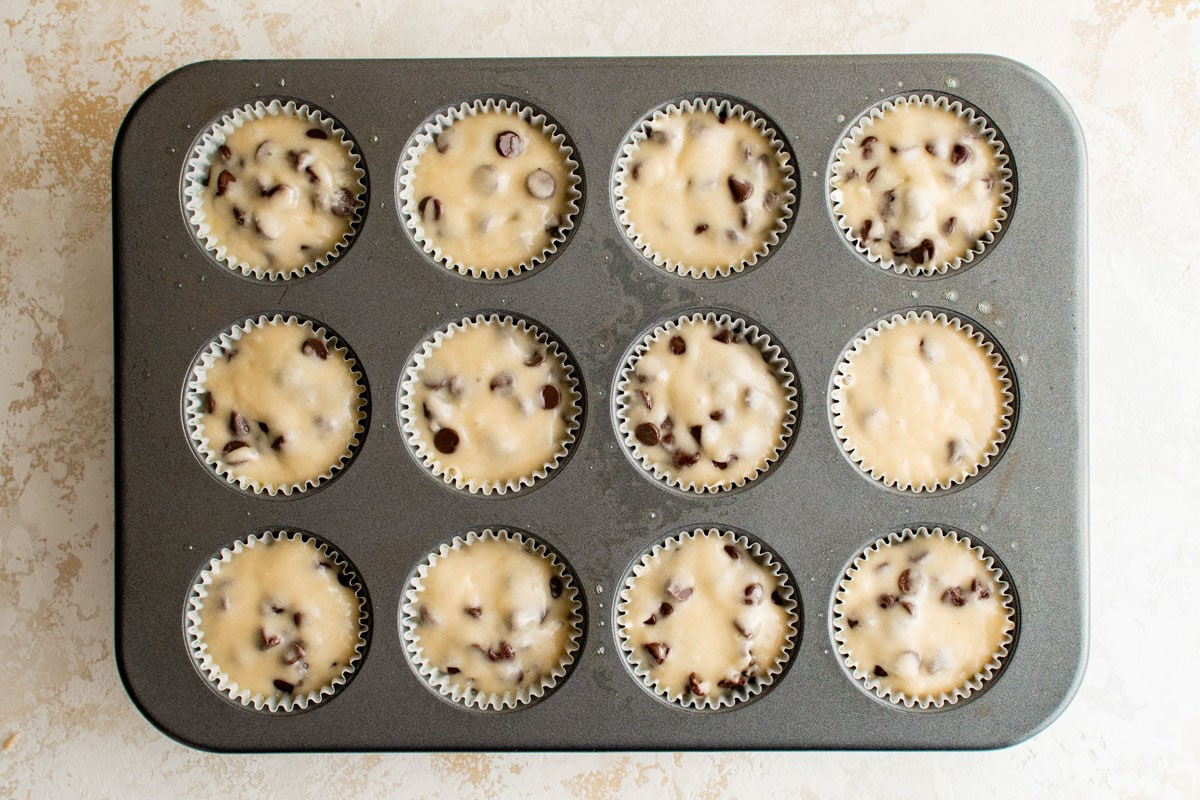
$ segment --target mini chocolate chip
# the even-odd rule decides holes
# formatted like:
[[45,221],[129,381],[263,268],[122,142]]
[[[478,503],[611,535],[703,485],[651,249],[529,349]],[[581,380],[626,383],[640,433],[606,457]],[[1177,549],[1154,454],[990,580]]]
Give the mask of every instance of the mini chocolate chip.
[[665,144],[668,140],[668,135],[664,131],[656,129],[648,129],[647,134],[648,138],[657,144]]
[[972,154],[969,148],[961,143],[956,143],[953,147],[950,154],[950,161],[956,165],[961,165],[970,159]]
[[559,598],[562,594],[563,590],[563,582],[560,576],[554,575],[549,580],[549,591],[552,598],[555,599]]
[[267,650],[276,647],[282,643],[282,639],[277,633],[269,633],[264,629],[260,629],[261,642],[260,643],[260,649]]
[[418,206],[418,212],[421,218],[427,222],[440,220],[442,213],[442,203],[436,197],[426,196],[419,201]]
[[896,195],[894,190],[889,190],[883,193],[880,208],[881,216],[886,219],[892,215],[892,204],[894,203]]
[[353,214],[354,202],[354,196],[352,192],[345,188],[340,188],[334,195],[330,204],[330,212],[335,216],[343,218],[348,218]]
[[874,136],[868,136],[862,141],[861,146],[862,154],[863,158],[868,159],[873,158],[873,145],[879,140]]
[[743,686],[746,681],[746,676],[740,673],[734,678],[724,678],[718,681],[718,686],[722,688],[734,688]]
[[918,590],[924,583],[924,576],[919,570],[915,570],[911,568],[906,568],[900,575],[897,582],[899,590],[903,594],[911,594]]
[[696,225],[694,229],[694,234],[699,235],[704,233],[709,229],[709,225],[706,223],[701,223]]
[[779,606],[783,606],[786,604],[784,598],[778,587],[772,591],[771,595],[771,599],[774,604]]
[[847,618],[847,622],[848,626],[852,629],[857,628],[860,623],[858,619],[852,618]]
[[727,123],[728,118],[728,114],[726,110],[722,110],[718,113],[717,118],[718,122],[723,125]]
[[460,673],[461,669],[457,667],[453,666],[448,666],[446,669],[447,674],[452,675],[456,675]]
[[714,421],[720,422],[725,417],[724,410],[720,409],[708,413],[709,418]]
[[306,653],[300,641],[293,641],[282,658],[283,663],[289,666],[298,662],[304,657]]
[[260,189],[260,195],[266,197],[272,197],[279,193],[287,191],[288,187],[287,184],[278,184],[268,189]]
[[511,660],[515,655],[515,651],[511,644],[505,641],[501,641],[495,648],[490,648],[486,653],[489,660],[494,661]]
[[260,430],[261,431],[266,434],[270,433],[269,427],[267,423],[262,421],[260,421],[257,423]]
[[879,664],[875,665],[873,670],[873,674],[878,677],[886,677],[890,674]]
[[757,605],[761,603],[763,592],[763,588],[761,584],[757,583],[751,583],[745,587],[743,594],[744,596],[743,602],[747,605]]
[[309,183],[316,183],[320,182],[320,178],[316,171],[310,166],[307,166],[304,170],[309,179]]
[[741,558],[740,552],[736,546],[732,544],[726,544],[723,549],[726,554],[732,559],[737,560]]
[[978,580],[978,578],[973,578],[971,586],[971,591],[975,594],[978,599],[986,599],[990,597],[990,592],[986,584]]
[[698,674],[694,672],[689,674],[688,683],[688,691],[694,695],[699,696],[705,696],[706,692],[703,688],[701,680]]
[[871,183],[876,176],[878,171],[877,165],[867,172],[865,179],[867,183]]
[[673,606],[669,603],[665,601],[659,605],[658,614],[664,618],[671,615],[674,610]]
[[647,619],[643,621],[643,625],[652,626],[657,623],[657,617],[655,614],[651,614]]
[[911,253],[911,257],[915,264],[920,265],[932,260],[934,252],[934,244],[931,239],[926,238],[921,241]]
[[434,438],[434,444],[437,450],[445,454],[452,454],[457,448],[460,440],[459,436],[455,430],[451,428],[442,428],[435,433]]
[[227,145],[223,144],[219,147],[218,152],[219,156],[222,161],[228,162],[233,154],[230,149]]
[[511,390],[514,384],[513,376],[510,373],[502,372],[493,377],[489,383],[489,389],[494,392],[501,391],[506,393]]
[[675,438],[673,433],[668,433],[662,434],[661,440],[664,445],[670,445],[674,443]]
[[226,170],[222,170],[218,176],[218,184],[216,196],[221,196],[225,194],[230,184],[236,182],[236,177],[230,172]]
[[733,625],[734,627],[742,637],[748,639],[752,638],[752,631],[743,626],[738,620],[734,620]]
[[868,217],[863,223],[859,230],[858,237],[861,240],[866,241],[873,225],[873,220]]
[[880,608],[887,609],[895,605],[898,598],[894,595],[885,593],[880,595],[877,601]]
[[293,615],[293,621],[296,627],[301,627],[304,619],[302,612],[297,611]]
[[531,353],[523,362],[527,367],[535,367],[543,363],[545,359],[545,355],[544,352],[539,350]]
[[510,130],[506,130],[497,135],[496,146],[497,152],[502,156],[506,158],[514,158],[519,156],[525,151],[525,142],[523,138],[515,132]]
[[691,436],[696,442],[698,445],[702,443],[701,442],[702,427],[698,425],[694,425],[689,427],[689,432]]
[[698,452],[689,454],[678,450],[674,456],[673,461],[675,468],[683,468],[692,466],[698,463],[701,457]]
[[902,599],[898,602],[910,616],[915,616],[915,604],[911,601]]
[[905,241],[902,233],[898,230],[893,230],[889,238],[889,244],[898,256],[905,245]]
[[894,145],[890,145],[889,148],[890,153],[895,154],[899,152],[898,148]]
[[738,204],[745,202],[752,195],[754,187],[752,182],[748,181],[741,181],[730,175],[727,182],[734,202]]
[[231,440],[222,449],[223,454],[229,454],[239,449],[248,447],[249,446],[246,442],[238,440]]
[[303,354],[317,357],[322,360],[328,359],[328,350],[324,341],[317,337],[313,337],[305,340],[302,346],[301,350]]
[[548,199],[554,196],[557,186],[555,178],[548,172],[542,169],[537,169],[526,176],[525,185],[526,191],[533,197],[537,199]]
[[244,226],[245,222],[245,214],[243,210],[236,206],[232,207],[232,213],[236,221],[239,226]]
[[956,217],[951,217],[947,218],[942,227],[943,234],[950,235],[954,231],[956,224]]
[[653,408],[653,398],[651,394],[643,390],[638,390],[638,393],[646,409],[651,411]]
[[644,422],[637,425],[634,432],[635,438],[641,443],[647,446],[654,446],[660,443],[660,434],[658,426],[651,422]]
[[311,128],[306,131],[306,136],[311,139],[324,140],[328,139],[328,135],[323,129],[317,128]]
[[711,463],[716,467],[721,470],[727,469],[729,465],[729,461],[724,461],[712,460]]
[[476,606],[464,608],[465,613],[473,618],[478,619],[481,617],[482,612],[481,608]]
[[206,415],[207,414],[212,414],[215,410],[215,400],[211,392],[205,392],[202,396]]
[[736,335],[730,329],[723,329],[713,336],[713,339],[721,343],[734,343],[737,339]]
[[556,408],[560,404],[561,398],[561,394],[559,389],[555,385],[547,384],[541,388],[541,398],[542,408],[548,410]]
[[658,664],[663,664],[669,654],[670,649],[667,644],[659,642],[650,642],[643,645],[643,647],[646,651],[654,660]]
[[295,690],[295,685],[283,679],[274,679],[273,682],[274,687],[278,690],[285,693],[291,693]]
[[677,583],[673,580],[669,581],[665,591],[669,595],[679,602],[685,602],[693,593],[694,589],[690,586],[684,586]]
[[229,431],[235,435],[245,435],[250,433],[250,427],[249,423],[245,417],[235,410],[230,413],[229,424]]
[[687,348],[686,342],[681,336],[673,336],[669,342],[669,348],[672,354],[679,355],[683,354]]
[[630,174],[633,181],[637,181],[639,179],[641,166],[640,162],[636,162],[631,165],[630,170]]
[[741,228],[744,230],[748,229],[752,221],[752,216],[749,208],[742,206],[739,220]]
[[944,591],[941,597],[942,602],[958,607],[964,606],[967,600],[959,587],[953,586]]
[[925,150],[928,154],[936,156],[936,148],[934,142],[927,142],[924,147]]

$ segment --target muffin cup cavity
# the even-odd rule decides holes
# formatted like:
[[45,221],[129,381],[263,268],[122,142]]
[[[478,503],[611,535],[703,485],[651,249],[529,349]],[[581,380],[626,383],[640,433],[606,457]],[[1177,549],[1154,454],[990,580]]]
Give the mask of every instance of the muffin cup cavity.
[[[613,170],[611,191],[613,206],[620,228],[637,252],[658,267],[675,274],[695,278],[718,278],[742,273],[767,257],[786,235],[799,194],[794,157],[776,126],[762,113],[746,103],[733,99],[701,95],[667,103],[652,110],[633,127],[618,151]],[[664,189],[670,196],[663,198],[666,205],[680,205],[681,193],[704,193],[704,219],[677,221],[681,230],[654,235],[631,207],[630,190],[644,168],[638,149],[649,140],[657,144],[666,134],[656,128],[684,116],[712,118],[721,127],[733,119],[761,139],[763,152],[755,158],[751,155],[758,147],[741,141],[741,158],[729,164],[730,173],[696,175],[676,181],[677,185]],[[699,264],[692,254],[684,255],[682,249],[654,244],[657,239],[670,246],[672,236],[695,237],[728,237],[730,242],[742,242],[759,207],[770,224],[756,232],[735,258],[719,263]],[[748,163],[760,161],[766,173],[779,182],[775,188],[757,187],[745,173]],[[728,225],[718,224],[717,218],[724,207],[738,211],[741,219],[730,220]],[[712,157],[692,158],[706,170],[713,170]],[[707,127],[693,118],[692,123],[699,132]],[[692,136],[687,126],[682,135]],[[710,244],[705,250],[717,248]]]
[[[979,479],[1001,458],[1012,437],[1018,409],[1016,379],[1010,361],[998,343],[979,324],[952,311],[926,308],[897,312],[864,329],[844,348],[831,377],[829,393],[830,425],[841,452],[855,468],[878,485],[900,493],[933,494],[957,490]],[[933,397],[937,404],[936,427],[930,409],[918,407]],[[993,398],[992,409],[977,407],[987,394]],[[951,333],[946,342],[933,339]],[[888,363],[875,363],[889,353]]]
[[[330,699],[352,679],[367,650],[370,633],[370,613],[366,591],[354,566],[332,546],[314,535],[300,530],[270,529],[244,537],[221,549],[199,572],[184,602],[184,634],[194,666],[212,689],[225,699],[245,709],[272,714],[285,714],[307,710]],[[239,684],[236,675],[247,666],[236,663],[222,665],[215,660],[205,633],[204,615],[207,604],[220,603],[227,609],[229,601],[223,598],[225,575],[244,553],[270,551],[274,546],[304,545],[305,566],[330,575],[338,586],[351,593],[358,608],[352,615],[357,631],[347,662],[320,686],[303,692],[297,692],[286,684],[276,681],[270,694]],[[255,607],[267,620],[281,619],[278,632],[263,627],[258,635],[263,639],[246,644],[256,652],[280,652],[279,669],[284,670],[315,654],[305,651],[301,639],[291,639],[292,632],[298,637],[305,623],[303,612],[292,608],[272,607],[276,600],[263,593],[262,608]],[[273,587],[278,592],[285,592],[292,587],[282,584]],[[316,602],[312,597],[304,597],[301,601]],[[307,551],[311,551],[312,559],[307,560]]]
[[[912,277],[935,277],[958,272],[983,257],[1000,237],[1010,216],[1016,195],[1016,177],[1010,152],[1001,133],[984,114],[964,100],[948,95],[915,93],[888,98],[867,109],[848,130],[831,157],[827,180],[830,209],[842,237],[864,260],[884,270]],[[893,141],[883,129],[898,115],[925,112],[931,115],[929,129],[922,137],[908,129],[895,133],[904,141]]]
[[[215,261],[229,271],[254,280],[273,282],[304,277],[326,269],[347,250],[363,224],[368,206],[368,183],[362,155],[355,141],[336,119],[312,104],[294,99],[274,98],[251,102],[226,112],[202,133],[191,149],[182,177],[181,199],[188,226],[198,245]],[[246,167],[260,172],[250,203],[258,204],[262,217],[254,209],[234,206],[232,231],[254,231],[256,245],[272,249],[252,255],[221,237],[222,223],[210,216],[206,194],[213,179],[214,164],[223,159],[242,162],[234,170]],[[253,153],[232,153],[225,142],[243,127],[292,118],[307,126],[305,146],[290,147],[272,140],[262,142]],[[281,256],[269,242],[288,239],[289,224],[321,239],[319,246],[305,241],[299,245],[299,256]],[[227,191],[223,183],[238,184],[233,172],[224,170],[216,177],[218,197]],[[333,164],[314,157],[311,147],[327,148],[341,163]],[[344,171],[347,185],[333,187],[339,171]],[[318,230],[311,220],[323,219],[329,230]],[[305,211],[320,209],[313,217],[302,217]],[[312,189],[315,193],[309,201],[303,195]],[[243,182],[252,178],[243,174]]]
[[[211,338],[193,360],[182,392],[182,412],[187,439],[197,457],[218,480],[235,489],[264,498],[295,498],[322,487],[344,472],[356,455],[367,432],[370,410],[367,383],[356,356],[338,335],[321,322],[292,313],[265,313],[246,318]],[[229,395],[246,391],[248,407],[228,407],[236,404],[216,395],[211,378],[216,367],[227,371],[235,364],[240,344],[249,336],[261,336],[263,331],[287,333],[286,350],[268,355],[279,369],[263,369],[240,379],[229,376],[221,379],[231,384]],[[319,372],[305,373],[302,368],[284,370],[282,358],[289,357],[320,362]],[[272,428],[269,418],[276,415],[286,426]],[[285,402],[288,397],[301,399],[292,407]],[[274,346],[261,339],[263,349]]]
[[[960,706],[991,686],[1004,668],[1016,642],[1019,615],[1016,595],[1006,570],[991,550],[966,534],[948,528],[919,526],[902,528],[872,542],[848,564],[831,597],[830,636],[848,676],[871,697],[901,710],[933,711]],[[991,603],[996,610],[975,628],[991,630],[993,640],[958,659],[971,662],[962,666],[955,664],[957,652],[947,643],[955,627],[945,625],[938,633],[940,647],[925,653],[908,648],[888,660],[894,674],[870,656],[878,654],[872,645],[888,648],[876,640],[907,629],[903,626],[874,623],[859,618],[864,610],[881,615],[891,614],[919,626],[924,602],[955,612],[969,613],[973,605]],[[909,556],[897,567],[884,563],[900,546],[915,544],[932,548],[945,544],[956,549],[957,562],[952,568],[972,573],[972,579],[955,585],[930,572],[924,555]],[[937,691],[907,692],[901,685],[914,676],[958,667],[964,679]],[[868,581],[886,575],[888,592],[874,597],[855,596],[870,591],[867,587],[855,587],[855,581]],[[892,643],[890,649],[919,646],[907,641],[904,645]]]
[[[696,495],[737,490],[762,478],[783,456],[793,440],[799,416],[799,391],[789,358],[778,343],[753,320],[717,309],[692,311],[658,323],[636,341],[624,358],[615,380],[612,403],[613,425],[629,457],[647,476],[676,491]],[[685,336],[695,329],[710,336],[695,334],[707,347],[709,338],[721,346],[749,344],[763,358],[761,367],[737,351],[722,364],[730,374],[697,378],[696,392],[703,392],[712,408],[675,408],[661,396],[659,387],[669,383],[668,395],[679,391],[676,382],[687,383],[687,366],[680,366],[672,377],[673,363],[661,360],[668,356],[686,358]],[[737,452],[747,441],[759,451],[748,454]],[[778,420],[770,420],[770,406],[777,406]],[[735,431],[731,440],[724,440],[726,426]],[[762,430],[764,418],[775,431]],[[706,364],[706,373],[712,373],[712,363]]]
[[[779,557],[751,535],[725,527],[698,527],[687,529],[653,545],[634,561],[621,581],[614,613],[614,632],[628,672],[654,698],[683,710],[702,712],[729,710],[759,698],[781,679],[797,646],[801,624],[801,602],[794,583]],[[704,616],[693,636],[713,636],[712,646],[703,652],[728,655],[727,664],[676,663],[696,654],[681,641],[667,641],[666,620],[690,612],[688,604],[706,603]],[[699,563],[673,567],[665,561],[687,547]],[[726,575],[705,581],[688,569],[707,569]],[[713,621],[723,613],[731,616],[728,626]],[[753,649],[758,639],[764,639],[761,653]],[[771,656],[767,664],[756,660],[764,654]],[[768,611],[761,619],[755,615],[764,609]],[[641,641],[657,633],[654,641]]]
[[[416,567],[403,591],[399,614],[400,634],[410,666],[439,697],[464,708],[486,712],[503,712],[523,709],[542,700],[564,682],[573,669],[584,638],[585,613],[582,593],[576,575],[559,553],[530,534],[511,528],[485,528],[468,532],[442,544]],[[434,608],[438,601],[423,597],[432,571],[447,563],[446,558],[466,556],[472,547],[488,543],[503,543],[534,562],[547,564],[550,575],[544,596],[527,585],[505,586],[499,604],[512,603],[516,606],[503,626],[516,645],[506,640],[470,643],[459,648],[466,659],[476,650],[493,665],[520,664],[525,656],[520,638],[525,635],[529,649],[536,646],[524,631],[546,627],[549,607],[524,606],[522,602],[534,603],[537,599],[566,602],[565,620],[549,620],[553,628],[545,636],[560,636],[562,645],[552,666],[540,673],[536,680],[526,683],[525,664],[516,677],[516,686],[502,691],[486,691],[476,687],[475,681],[455,679],[464,671],[453,665],[434,663],[422,642],[421,628],[430,621],[438,625],[453,624],[457,618],[467,625],[479,620],[486,622],[494,609],[475,606],[464,609]],[[486,564],[488,573],[495,565]]]
[[[485,97],[445,108],[426,121],[408,142],[399,163],[396,182],[396,205],[403,225],[421,252],[448,270],[467,277],[483,279],[503,279],[522,275],[546,265],[568,243],[583,205],[583,168],[568,135],[544,112],[524,102],[506,97]],[[507,238],[522,243],[522,251],[509,262],[497,264],[474,263],[477,259],[459,257],[464,248],[446,244],[433,223],[441,223],[454,213],[447,199],[421,193],[413,184],[418,178],[422,158],[429,152],[445,153],[456,135],[455,124],[495,115],[512,117],[545,139],[546,149],[557,157],[550,170],[538,168],[520,180],[501,173],[493,165],[481,163],[471,174],[454,183],[452,190],[462,196],[515,197],[528,204],[559,197],[559,210],[540,222],[536,231],[523,223]],[[490,145],[503,164],[520,157],[529,146],[517,131],[506,130],[499,133]],[[468,227],[482,236],[498,224],[493,214],[459,220],[459,238]],[[551,171],[561,170],[564,185],[559,187]]]

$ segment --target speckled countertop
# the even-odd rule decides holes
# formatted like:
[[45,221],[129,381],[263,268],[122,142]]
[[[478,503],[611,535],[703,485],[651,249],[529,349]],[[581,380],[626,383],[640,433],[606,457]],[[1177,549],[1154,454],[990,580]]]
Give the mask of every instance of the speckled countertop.
[[[0,667],[10,680],[0,711],[0,797],[252,796],[506,796],[554,792],[567,797],[867,796],[920,791],[925,795],[1200,797],[1200,694],[1185,683],[1200,660],[1200,634],[1191,613],[1200,565],[1200,478],[1186,460],[1200,445],[1200,366],[1187,336],[1200,306],[1200,270],[1192,237],[1200,211],[1194,140],[1200,120],[1200,3],[1171,0],[984,3],[958,1],[727,4],[673,0],[659,4],[462,2],[454,12],[428,3],[296,2],[5,2],[0,34],[0,188],[0,371]],[[1075,108],[1087,137],[1090,165],[1091,529],[1092,639],[1089,669],[1077,698],[1058,721],[1028,743],[990,753],[912,753],[216,756],[186,749],[153,729],[129,702],[118,678],[113,650],[112,298],[109,183],[112,142],[126,109],[146,86],[174,67],[205,58],[508,56],[942,51],[999,53],[1027,63],[1049,77]]]

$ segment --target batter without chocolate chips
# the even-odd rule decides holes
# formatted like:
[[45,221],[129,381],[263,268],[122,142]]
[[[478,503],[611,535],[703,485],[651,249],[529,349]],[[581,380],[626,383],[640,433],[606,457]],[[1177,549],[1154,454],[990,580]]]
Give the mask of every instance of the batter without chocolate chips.
[[752,479],[771,462],[786,442],[789,395],[760,350],[731,328],[700,318],[692,318],[660,330],[642,355],[632,363],[623,397],[625,426],[636,455],[686,488],[726,489]]
[[497,696],[539,686],[561,666],[577,628],[573,621],[573,591],[551,558],[539,555],[512,539],[479,538],[434,557],[412,600],[416,622],[413,637],[421,658],[435,673],[446,675],[450,684],[462,691],[470,690]]
[[345,351],[337,348],[307,323],[275,321],[253,327],[216,356],[198,381],[199,419],[195,437],[207,439],[207,453],[234,479],[243,478],[270,491],[313,483],[332,472],[349,455],[363,421],[365,400]]
[[200,610],[197,630],[217,671],[238,684],[239,688],[264,697],[308,694],[328,686],[349,668],[360,639],[360,599],[353,590],[339,582],[339,569],[312,541],[298,538],[261,539],[217,563]]
[[916,538],[867,550],[866,555],[855,563],[838,592],[834,611],[840,648],[856,675],[887,691],[926,701],[966,688],[971,679],[982,675],[988,664],[1001,655],[1013,626],[1011,610],[991,570],[966,541],[936,529],[918,532]]
[[204,220],[217,244],[225,248],[230,261],[247,263],[255,274],[288,275],[332,252],[350,231],[361,187],[354,160],[344,142],[333,138],[324,128],[292,115],[274,114],[247,122],[234,130],[213,155],[207,183],[202,196]]
[[752,686],[774,672],[785,657],[793,627],[780,579],[729,534],[709,529],[670,540],[632,580],[618,621],[623,639],[636,667],[649,673],[653,686],[673,700],[683,697],[714,697]]
[[849,235],[884,262],[919,272],[943,271],[975,249],[984,235],[997,229],[1003,201],[1004,184],[996,146],[965,118],[942,106],[899,98],[896,105],[864,123],[862,129],[842,151],[834,165],[834,183],[840,192],[840,202],[835,196],[835,209]]
[[724,275],[765,252],[767,243],[780,231],[788,192],[782,158],[766,134],[739,116],[709,111],[680,112],[655,116],[647,138],[637,143],[625,162],[620,177],[626,212],[622,218],[648,249],[695,278]]

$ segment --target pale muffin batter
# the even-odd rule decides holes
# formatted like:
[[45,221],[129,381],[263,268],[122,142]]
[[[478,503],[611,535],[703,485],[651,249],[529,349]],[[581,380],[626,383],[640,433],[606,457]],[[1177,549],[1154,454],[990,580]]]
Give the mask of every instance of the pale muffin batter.
[[575,591],[558,566],[547,556],[537,554],[513,538],[475,538],[432,558],[411,602],[416,623],[412,635],[421,662],[458,689],[497,696],[541,686],[563,666],[579,630],[573,612]]
[[786,658],[794,623],[780,578],[756,558],[729,533],[710,530],[686,534],[667,543],[630,582],[618,622],[621,636],[636,668],[649,674],[652,686],[672,700],[684,697],[714,697],[765,681]]
[[976,248],[984,235],[999,229],[1004,187],[997,147],[982,134],[980,128],[947,108],[900,98],[895,107],[868,119],[849,146],[841,152],[834,166],[834,184],[840,193],[840,202],[835,196],[835,210],[848,234],[883,262],[919,272],[943,271]]
[[951,486],[973,475],[995,455],[1008,427],[1009,415],[1006,372],[989,348],[960,328],[927,315],[909,313],[868,332],[861,348],[852,349],[839,369],[832,395],[835,426],[852,458],[874,477],[902,489],[929,490]]
[[967,691],[967,685],[1004,653],[1014,624],[1005,594],[979,553],[969,548],[968,543],[936,528],[932,533],[923,529],[914,538],[870,549],[854,564],[838,592],[834,611],[839,647],[855,674],[883,693],[901,694],[924,705],[940,696]]
[[210,366],[200,372],[196,394],[199,400],[199,418],[193,438],[208,441],[200,446],[206,457],[233,480],[243,479],[270,492],[313,484],[331,473],[349,456],[363,425],[365,398],[346,352],[315,331],[311,323],[285,322],[279,319],[253,326],[217,355]]
[[513,112],[495,110],[466,115],[434,135],[431,145],[420,155],[408,178],[413,196],[407,207],[418,225],[418,238],[432,246],[435,258],[444,259],[474,276],[501,277],[519,272],[552,248],[554,240],[567,225],[573,187],[579,181],[568,165],[562,147],[551,140],[550,135]]
[[361,601],[354,590],[339,582],[340,568],[310,540],[298,538],[259,539],[216,564],[199,615],[196,631],[213,662],[213,668],[253,696],[303,695],[326,688],[349,669],[361,637]]
[[696,316],[660,330],[644,353],[633,362],[622,397],[625,430],[636,455],[687,489],[727,489],[757,477],[785,446],[790,395],[765,359],[762,350],[729,327]]
[[723,275],[765,253],[769,242],[782,230],[785,209],[790,198],[783,158],[764,132],[742,117],[714,111],[682,111],[654,116],[647,138],[638,142],[624,162],[619,179],[626,210],[622,218],[650,252],[662,256],[674,268],[694,277]]
[[531,329],[508,322],[481,319],[453,326],[431,349],[412,374],[408,406],[409,430],[419,444],[419,451],[436,474],[472,490],[503,490],[532,482],[537,474],[549,471],[563,454],[580,409],[562,354],[544,344]]
[[229,261],[246,263],[254,274],[276,276],[302,271],[302,267],[333,252],[350,232],[355,211],[361,203],[357,196],[362,192],[358,169],[347,145],[320,126],[288,114],[273,114],[249,121],[233,130],[213,156],[207,183],[201,199],[205,223],[217,245],[224,247]]

